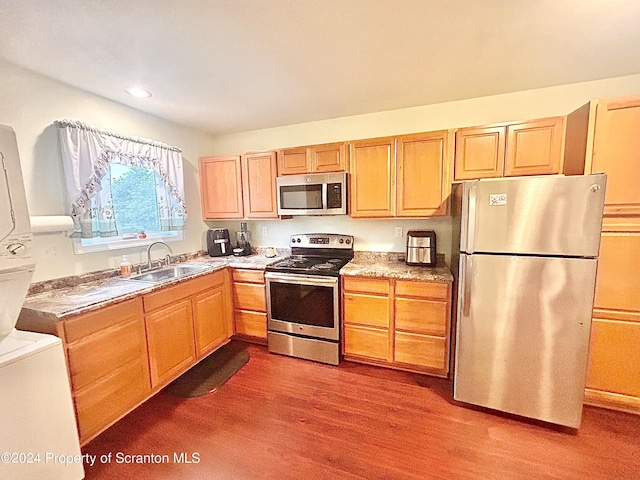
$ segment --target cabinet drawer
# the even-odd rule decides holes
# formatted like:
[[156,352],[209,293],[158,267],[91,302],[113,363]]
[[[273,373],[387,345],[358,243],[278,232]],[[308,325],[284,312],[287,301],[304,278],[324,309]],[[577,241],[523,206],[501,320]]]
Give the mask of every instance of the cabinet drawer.
[[396,283],[396,287],[395,292],[396,296],[407,296],[447,300],[449,299],[449,283],[409,281],[399,280]]
[[66,342],[71,343],[104,329],[129,319],[137,318],[141,318],[142,312],[142,302],[140,298],[136,298],[92,312],[84,314],[75,319],[64,321],[64,329]]
[[344,324],[357,324],[385,328],[389,328],[389,298],[380,296],[365,295],[349,293],[344,293]]
[[147,364],[147,351],[144,326],[142,317],[129,320],[68,346],[68,364],[73,390],[78,391],[97,381],[117,369],[135,361],[141,361]]
[[223,272],[217,272],[212,274],[207,275],[183,282],[177,285],[161,289],[143,296],[144,311],[147,312],[161,308],[172,304],[182,299],[196,294],[206,289],[214,286],[214,279],[220,278],[219,283],[223,282],[223,276],[217,277],[218,273],[223,275]]
[[357,277],[344,277],[343,281],[344,291],[358,292],[389,295],[390,283],[387,279],[376,279]]
[[586,386],[591,389],[616,393],[640,398],[640,323],[615,321],[594,318],[592,324],[590,352]]
[[75,399],[81,443],[102,430],[133,408],[149,394],[149,383],[146,363],[137,359],[122,367],[95,384],[79,393],[75,394]]
[[400,332],[395,332],[395,345],[394,360],[398,362],[441,370],[446,369],[446,342],[444,338]]
[[357,326],[344,325],[344,351],[345,355],[354,355],[388,361],[390,359],[389,334],[388,330]]
[[439,301],[396,298],[395,303],[396,312],[395,321],[395,326],[396,330],[403,330],[418,333],[440,336],[446,336],[448,320],[448,303]]
[[236,309],[257,311],[266,313],[265,285],[259,284],[234,283],[234,304]]
[[234,282],[257,283],[264,284],[264,271],[260,270],[236,269],[232,269],[232,277]]
[[267,317],[266,313],[235,310],[235,333],[238,334],[267,339]]

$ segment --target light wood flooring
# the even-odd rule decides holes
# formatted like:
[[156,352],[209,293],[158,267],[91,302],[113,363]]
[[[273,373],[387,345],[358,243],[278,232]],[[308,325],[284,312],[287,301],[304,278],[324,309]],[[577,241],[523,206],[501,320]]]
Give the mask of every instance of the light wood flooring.
[[[566,479],[629,480],[640,479],[640,417],[591,407],[585,407],[582,427],[575,431],[460,406],[453,401],[451,382],[426,376],[343,362],[337,367],[271,354],[264,347],[250,345],[250,361],[217,392],[198,398],[179,398],[163,391],[120,421],[85,447],[82,452],[100,456],[112,453],[111,462],[85,468],[87,479],[381,479],[494,479],[517,480]],[[155,464],[116,463],[117,455],[168,455],[171,462]],[[174,463],[174,453],[184,453],[189,459],[196,452],[200,463]]]

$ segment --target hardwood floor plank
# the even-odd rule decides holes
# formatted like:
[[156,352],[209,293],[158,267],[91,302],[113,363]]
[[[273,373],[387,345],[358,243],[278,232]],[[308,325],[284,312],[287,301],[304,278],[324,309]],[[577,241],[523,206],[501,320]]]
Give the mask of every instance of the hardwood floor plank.
[[[116,424],[85,447],[83,452],[97,455],[122,453],[169,455],[171,462],[166,464],[124,464],[114,462],[86,467],[86,479],[305,479],[488,479],[523,480],[558,479],[640,479],[640,417],[586,406],[582,426],[578,432],[457,404],[452,398],[450,381],[421,375],[344,362],[336,367],[269,354],[264,347],[249,345],[250,361],[216,393],[196,398],[177,398],[163,391]],[[173,453],[199,454],[200,463],[178,464],[173,462]]]

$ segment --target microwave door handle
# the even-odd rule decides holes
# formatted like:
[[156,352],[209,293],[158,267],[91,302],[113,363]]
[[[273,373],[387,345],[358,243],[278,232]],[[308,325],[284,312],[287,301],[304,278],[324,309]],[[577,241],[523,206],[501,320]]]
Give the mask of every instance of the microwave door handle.
[[328,208],[327,196],[328,188],[328,184],[325,182],[323,182],[322,185],[321,198],[322,196],[322,211],[326,212]]

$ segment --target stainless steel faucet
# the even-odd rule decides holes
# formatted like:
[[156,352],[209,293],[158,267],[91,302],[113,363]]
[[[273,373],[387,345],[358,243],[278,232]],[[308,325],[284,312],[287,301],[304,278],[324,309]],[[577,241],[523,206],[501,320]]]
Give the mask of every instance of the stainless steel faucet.
[[[173,253],[171,249],[165,242],[161,241],[156,241],[152,243],[147,247],[147,265],[148,269],[152,269],[151,253],[151,249],[154,245],[159,244],[164,245],[168,250],[171,255]],[[171,264],[170,263],[170,257],[168,253],[166,256],[167,261],[167,265]]]

